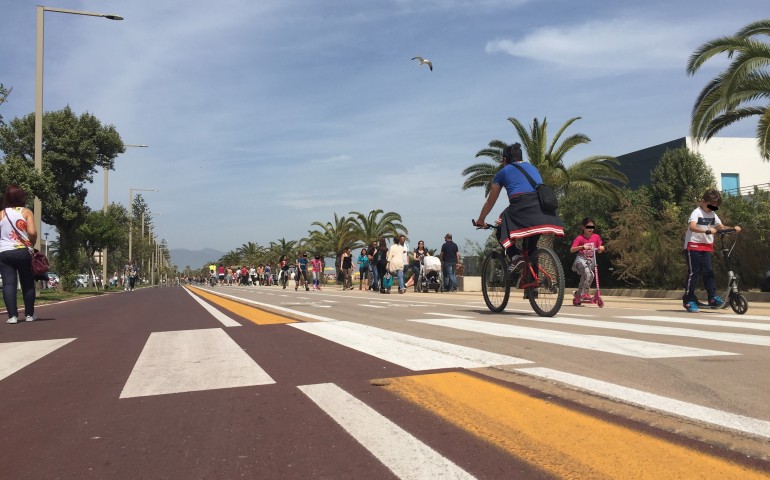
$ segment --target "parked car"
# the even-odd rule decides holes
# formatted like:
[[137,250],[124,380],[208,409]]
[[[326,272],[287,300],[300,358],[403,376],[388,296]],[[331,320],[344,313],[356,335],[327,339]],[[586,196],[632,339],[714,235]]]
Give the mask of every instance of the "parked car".
[[47,287],[50,288],[55,288],[59,285],[60,281],[60,280],[57,274],[53,272],[48,272],[47,274],[48,278],[48,282]]
[[75,280],[75,287],[78,288],[84,288],[88,286],[89,282],[89,280],[88,275],[84,274],[78,274]]

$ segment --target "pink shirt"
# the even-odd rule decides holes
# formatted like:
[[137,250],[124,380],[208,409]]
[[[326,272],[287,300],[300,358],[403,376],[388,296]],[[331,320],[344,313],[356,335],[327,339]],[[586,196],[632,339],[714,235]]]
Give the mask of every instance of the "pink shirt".
[[313,258],[310,262],[312,270],[312,271],[316,272],[320,272],[322,267],[322,262],[320,259]]
[[[572,248],[581,247],[587,244],[594,248],[598,248],[602,245],[602,241],[599,235],[594,233],[590,237],[586,238],[584,235],[580,235],[573,241]],[[594,258],[594,250],[580,250],[576,253],[584,258],[590,259]]]

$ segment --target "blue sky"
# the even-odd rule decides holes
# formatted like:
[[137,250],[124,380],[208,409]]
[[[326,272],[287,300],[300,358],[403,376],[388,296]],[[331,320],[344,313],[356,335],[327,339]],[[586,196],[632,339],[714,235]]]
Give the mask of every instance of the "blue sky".
[[[115,125],[125,143],[148,144],[148,149],[128,148],[109,176],[109,201],[128,204],[129,188],[160,189],[143,194],[154,214],[158,232],[172,248],[232,250],[249,241],[265,245],[280,238],[298,239],[307,235],[313,221],[330,222],[335,214],[380,209],[401,213],[413,244],[420,238],[435,249],[448,231],[462,248],[465,238],[481,242],[486,236],[469,226],[484,202],[482,190],[461,191],[462,171],[491,140],[517,141],[509,116],[526,122],[547,117],[552,134],[571,117],[582,117],[567,133],[585,133],[592,143],[573,149],[567,163],[598,154],[619,155],[687,135],[691,108],[700,89],[727,63],[722,59],[709,62],[694,78],[686,76],[686,58],[705,41],[734,32],[767,12],[766,0],[639,1],[509,0],[384,0],[378,1],[238,0],[167,2],[136,0],[131,2],[59,0],[46,6],[122,15],[124,22],[50,12],[45,14],[45,110],[52,111],[69,104],[76,113],[91,112],[104,123]],[[35,42],[35,0],[15,0],[4,5],[0,49],[0,82],[14,89],[1,114],[8,120],[34,111]],[[89,188],[88,205],[97,210],[103,206],[103,175],[98,172]],[[724,132],[730,136],[753,136],[754,123],[741,123]],[[418,54],[434,62],[433,72],[410,59]]]

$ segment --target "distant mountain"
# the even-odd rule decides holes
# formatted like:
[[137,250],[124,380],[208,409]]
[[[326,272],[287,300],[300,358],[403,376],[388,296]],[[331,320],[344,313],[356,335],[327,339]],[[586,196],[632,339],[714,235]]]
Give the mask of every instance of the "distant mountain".
[[171,249],[170,252],[172,262],[181,272],[188,266],[192,269],[199,269],[206,265],[206,262],[212,261],[215,262],[226,253],[220,251],[208,248],[199,250],[177,249]]

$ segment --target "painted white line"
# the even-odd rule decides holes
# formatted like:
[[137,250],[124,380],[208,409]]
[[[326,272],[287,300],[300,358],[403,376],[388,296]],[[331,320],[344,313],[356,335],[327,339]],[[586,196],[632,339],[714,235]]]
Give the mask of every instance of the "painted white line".
[[366,304],[362,304],[364,305],[360,305],[361,307],[370,308],[382,309],[387,308],[386,306],[372,305]]
[[434,312],[425,312],[426,315],[432,315],[445,317],[454,318],[460,318],[471,319],[475,317],[472,317],[457,315],[449,314]]
[[400,333],[346,321],[320,323],[295,323],[290,326],[339,344],[415,371],[449,368],[473,368],[517,364],[532,363],[531,361],[472,348]]
[[[625,316],[619,317],[624,319],[671,323],[689,324],[693,325],[708,326],[712,326],[726,328],[740,328],[766,331],[770,331],[770,323],[765,324],[761,323],[743,322],[729,322],[718,320],[714,320],[676,317],[656,316],[640,316]],[[770,318],[764,318],[769,321]]]
[[610,353],[643,358],[668,358],[725,355],[738,355],[733,353],[651,342],[615,337],[592,335],[586,335],[542,329],[456,318],[457,319],[423,319],[411,321],[502,337],[523,339]]
[[519,320],[530,321],[535,321],[539,323],[545,323],[582,326],[594,328],[618,330],[657,335],[664,335],[703,339],[751,345],[770,346],[770,337],[757,335],[727,332],[718,332],[663,326],[635,324],[607,321],[589,320],[566,317],[552,318],[532,318],[518,317]]
[[0,343],[0,381],[19,370],[73,341],[75,338],[60,339]]
[[538,377],[556,381],[580,388],[598,394],[632,404],[715,425],[759,436],[770,438],[770,422],[694,404],[590,378],[541,367],[516,368],[517,371]]
[[221,328],[214,329],[156,332],[150,335],[119,397],[126,398],[184,392],[269,384],[276,382],[233,340]]
[[328,384],[306,385],[297,387],[337,423],[359,443],[370,452],[399,478],[419,480],[426,479],[472,479],[472,476],[403,429],[336,385]]
[[226,327],[239,327],[242,325],[236,321],[215,308],[193,293],[189,290],[185,289],[186,292],[207,311],[217,320],[221,323]]

